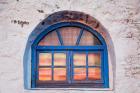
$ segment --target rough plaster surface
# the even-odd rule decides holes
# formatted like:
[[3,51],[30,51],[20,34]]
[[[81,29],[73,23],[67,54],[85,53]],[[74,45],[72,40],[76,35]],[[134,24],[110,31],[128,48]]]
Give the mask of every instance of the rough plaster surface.
[[[140,91],[140,0],[0,0],[0,93],[47,93],[45,92],[52,93],[94,93],[139,93]],[[116,56],[116,71],[115,90],[111,91],[91,91],[69,90],[25,90],[23,86],[23,57],[24,51],[29,34],[30,34],[39,22],[40,22],[50,14],[61,10],[68,10],[81,11],[89,14],[99,20],[102,25],[107,29],[110,34],[114,44]]]

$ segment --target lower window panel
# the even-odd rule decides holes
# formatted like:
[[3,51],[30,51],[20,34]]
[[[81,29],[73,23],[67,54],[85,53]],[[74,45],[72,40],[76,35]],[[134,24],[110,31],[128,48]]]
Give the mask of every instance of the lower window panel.
[[44,83],[39,83],[41,84],[38,83],[36,87],[39,88],[104,88],[104,84],[102,83],[92,83],[94,84],[90,83],[92,84],[87,83],[89,84],[82,83],[84,84],[80,83],[81,84],[78,83],[74,84],[62,83],[56,84],[58,83],[52,84],[54,83],[46,83],[48,84]]

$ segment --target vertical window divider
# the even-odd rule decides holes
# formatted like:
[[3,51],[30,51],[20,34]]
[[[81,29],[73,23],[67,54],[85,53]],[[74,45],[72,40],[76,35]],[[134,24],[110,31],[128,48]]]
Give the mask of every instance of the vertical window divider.
[[[70,64],[71,60],[71,56],[67,56],[67,63],[66,61],[67,65],[68,72],[67,70],[68,76],[67,74],[68,79],[68,83],[71,84],[71,62]],[[67,51],[67,55],[70,55],[70,51]]]
[[63,45],[64,45],[63,42],[63,40],[60,33],[58,29],[56,29],[56,32],[59,39],[60,44]]
[[54,80],[54,51],[52,51],[52,80]]
[[73,80],[74,74],[74,63],[72,62],[74,62],[73,58],[74,54],[73,51],[70,51],[70,64],[71,76],[71,81],[73,84],[74,78]]
[[78,37],[77,42],[76,40],[76,45],[79,45],[80,41],[81,38],[83,33],[84,29],[82,28]]
[[86,80],[88,80],[88,52],[86,52]]

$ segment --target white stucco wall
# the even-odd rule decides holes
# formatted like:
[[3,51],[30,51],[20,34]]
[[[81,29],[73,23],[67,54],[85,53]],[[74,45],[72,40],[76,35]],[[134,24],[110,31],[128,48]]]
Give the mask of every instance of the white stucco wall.
[[93,91],[68,90],[67,89],[63,90],[25,90],[23,83],[23,58],[24,52],[26,45],[27,40],[29,35],[37,25],[40,22],[50,14],[57,11],[64,10],[68,10],[81,11],[89,14],[99,20],[102,25],[107,29],[110,34],[114,44],[116,57],[116,71],[115,90],[111,91],[94,91],[94,93],[140,93],[140,0],[0,0],[0,93],[78,93],[93,93]]

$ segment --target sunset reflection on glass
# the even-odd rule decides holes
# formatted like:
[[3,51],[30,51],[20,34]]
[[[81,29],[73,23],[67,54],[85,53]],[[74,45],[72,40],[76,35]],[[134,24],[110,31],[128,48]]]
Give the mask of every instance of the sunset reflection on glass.
[[51,68],[39,68],[39,80],[42,81],[47,81],[52,79],[52,72]]
[[100,58],[101,60],[100,55],[100,53],[89,53],[88,56],[88,65],[91,66],[100,66],[101,62]]
[[66,79],[66,68],[54,68],[54,80],[57,81],[65,81]]
[[52,54],[50,53],[40,53],[39,56],[39,66],[51,66],[52,62]]
[[74,66],[85,66],[86,64],[86,54],[84,53],[80,53],[78,54],[74,54],[74,60],[73,63],[74,61]]
[[39,46],[56,46],[60,45],[58,37],[56,32],[54,31],[49,33],[39,42]]
[[74,80],[86,80],[86,68],[74,68]]
[[100,80],[101,78],[101,72],[100,68],[88,68],[88,76],[89,80]]
[[66,64],[66,54],[62,53],[54,53],[54,66],[65,66]]
[[64,45],[69,46],[67,45],[75,46],[76,44],[77,39],[80,33],[80,30],[82,29],[75,27],[66,27],[64,28],[60,28],[60,30],[59,30],[63,40]]

